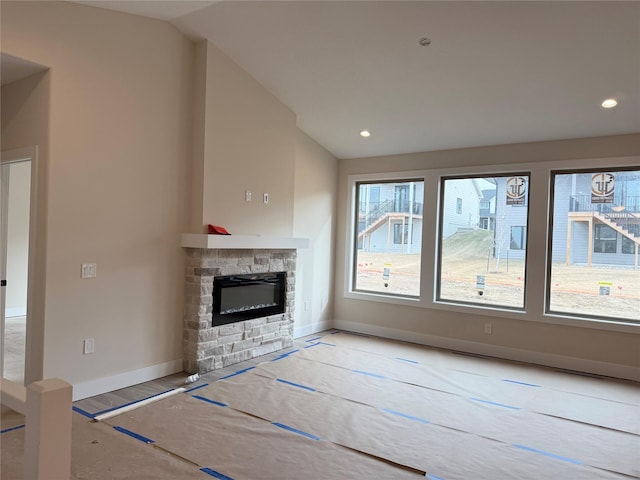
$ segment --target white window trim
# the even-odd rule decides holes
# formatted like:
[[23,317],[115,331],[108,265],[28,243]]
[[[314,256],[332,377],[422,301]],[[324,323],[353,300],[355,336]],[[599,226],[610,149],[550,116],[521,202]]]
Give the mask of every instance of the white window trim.
[[[474,315],[492,316],[557,325],[562,325],[640,334],[640,325],[609,319],[580,318],[576,316],[545,312],[547,280],[547,242],[549,229],[551,172],[561,170],[601,169],[604,164],[611,168],[640,167],[640,156],[617,157],[495,165],[417,170],[386,173],[348,175],[348,208],[345,244],[344,298],[365,300],[437,310],[451,311]],[[442,178],[452,176],[475,176],[499,175],[530,172],[529,195],[530,206],[528,223],[527,256],[524,311],[437,301],[435,295],[437,280],[437,250],[440,215],[440,187]],[[392,181],[407,179],[424,179],[424,185],[421,271],[420,298],[411,298],[354,290],[352,271],[355,253],[352,240],[355,234],[355,214],[356,182]],[[541,207],[536,207],[538,201]],[[543,258],[544,262],[537,260]]]

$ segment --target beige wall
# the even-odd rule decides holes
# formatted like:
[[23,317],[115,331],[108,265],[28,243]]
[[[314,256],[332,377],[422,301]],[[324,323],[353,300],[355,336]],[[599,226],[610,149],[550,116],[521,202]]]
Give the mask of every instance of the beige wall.
[[[632,333],[614,332],[574,326],[559,326],[498,316],[482,316],[482,309],[469,313],[421,308],[347,298],[344,294],[346,215],[349,209],[347,193],[347,175],[354,174],[411,171],[424,169],[523,163],[530,162],[640,155],[640,134],[620,136],[463,149],[383,157],[339,161],[336,243],[335,320],[337,326],[419,342],[468,350],[542,363],[605,370],[611,365],[610,371],[639,373],[631,367],[640,367],[639,335]],[[484,335],[482,327],[485,322],[493,323],[493,335]],[[538,217],[541,211],[534,211]]]
[[[207,224],[223,225],[231,234],[282,236],[291,236],[293,231],[294,177],[297,129],[295,115],[249,75],[211,43],[197,45],[198,61],[206,60],[204,130],[204,145],[202,159],[202,190],[202,225],[192,233],[202,233]],[[245,201],[245,190],[252,191],[252,202]],[[269,204],[263,204],[263,193],[269,193]],[[206,49],[206,55],[202,55],[202,49]]]
[[296,332],[301,336],[332,327],[333,313],[334,243],[336,200],[336,187],[337,161],[331,154],[300,130],[297,135],[295,177],[294,237],[310,238],[310,248],[299,250],[296,297]]
[[[183,254],[178,241],[188,222],[192,67],[194,50],[192,43],[167,23],[69,3],[45,2],[2,2],[2,51],[50,67],[49,142],[44,160],[48,179],[46,227],[47,231],[46,264],[40,265],[46,273],[44,321],[44,377],[58,376],[75,383],[181,360],[181,334]],[[96,262],[98,275],[94,280],[80,280],[80,265],[84,262]],[[33,143],[29,134],[30,122],[17,129],[15,147]],[[82,339],[95,338],[96,354],[82,356]]]
[[[44,377],[58,376],[73,383],[75,397],[124,386],[171,372],[181,362],[184,253],[179,245],[181,232],[201,233],[208,222],[223,225],[235,234],[308,237],[312,246],[298,257],[296,331],[301,334],[330,326],[337,159],[297,129],[295,115],[219,50],[207,41],[194,44],[165,22],[69,3],[47,2],[2,2],[2,51],[49,67],[46,105],[50,112],[36,112],[48,120],[43,137],[34,139],[32,129],[38,117],[17,112],[23,119],[11,134],[11,148],[35,143],[41,146],[46,183],[38,189],[45,201],[41,224],[48,229],[45,254],[38,264],[46,275],[38,292],[42,302],[42,323],[38,329],[44,337]],[[80,280],[80,264],[97,262],[97,279]],[[96,354],[82,356],[82,339],[95,338]],[[253,191],[253,202],[245,202],[245,190]],[[269,205],[262,202],[263,192],[270,195]],[[302,311],[306,299],[310,307]]]
[[32,293],[28,299],[27,350],[25,381],[28,383],[42,378],[43,366],[44,326],[46,283],[47,194],[48,186],[49,117],[50,72],[42,72],[3,86],[1,93],[1,132],[2,150],[6,151],[35,146],[36,158],[32,159],[32,175],[36,181],[35,200],[31,205],[34,217],[30,230],[30,248],[29,255],[33,258],[29,273],[30,288]]

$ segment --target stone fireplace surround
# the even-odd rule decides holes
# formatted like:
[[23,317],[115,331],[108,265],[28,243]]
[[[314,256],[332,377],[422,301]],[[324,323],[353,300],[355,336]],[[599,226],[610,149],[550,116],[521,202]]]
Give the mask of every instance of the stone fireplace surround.
[[[297,249],[309,245],[306,239],[234,236],[183,234],[182,245],[186,251],[185,298],[183,326],[183,369],[189,373],[203,373],[293,346],[295,280]],[[242,321],[214,327],[212,325],[213,297],[213,280],[215,276],[257,273],[272,273],[286,271],[286,313]]]

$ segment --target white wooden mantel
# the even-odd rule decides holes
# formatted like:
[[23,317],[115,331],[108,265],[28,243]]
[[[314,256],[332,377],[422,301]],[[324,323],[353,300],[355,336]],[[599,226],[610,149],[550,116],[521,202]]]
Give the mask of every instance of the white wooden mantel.
[[309,239],[305,238],[281,237],[258,236],[246,235],[219,235],[197,234],[182,234],[181,246],[188,248],[211,249],[300,249],[309,247]]

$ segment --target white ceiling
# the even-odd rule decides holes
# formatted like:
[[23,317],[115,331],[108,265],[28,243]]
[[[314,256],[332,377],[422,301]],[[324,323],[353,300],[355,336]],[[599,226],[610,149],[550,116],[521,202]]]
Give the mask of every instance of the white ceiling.
[[[578,1],[535,2],[504,1],[256,1],[187,2],[169,1],[84,2],[93,5],[131,12],[167,19],[192,38],[208,38],[297,114],[299,127],[339,158],[359,157],[463,147],[640,132],[640,2]],[[601,100],[615,96],[621,103],[613,110],[600,108]],[[417,43],[422,36],[431,38],[431,46],[423,47]],[[358,135],[363,128],[373,133],[367,140]]]

